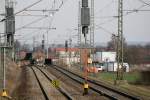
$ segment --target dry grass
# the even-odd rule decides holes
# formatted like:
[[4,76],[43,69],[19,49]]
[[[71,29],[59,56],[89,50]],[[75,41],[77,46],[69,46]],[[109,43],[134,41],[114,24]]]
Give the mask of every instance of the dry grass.
[[[127,84],[122,84],[115,86],[114,85],[114,80],[107,79],[109,80],[105,79],[105,80],[100,78],[99,79],[97,74],[96,77],[90,76],[88,77],[95,80],[100,81],[105,84],[111,87],[114,87],[118,89],[126,92],[129,93],[139,96],[143,98],[143,100],[150,100],[150,86],[142,85],[136,85],[125,83]],[[80,71],[82,70],[77,69],[76,67],[72,67],[71,70],[74,72],[80,74],[78,75],[82,75],[84,74]]]
[[13,62],[9,59],[7,57],[6,62],[7,62],[6,65],[6,90],[8,91],[9,95],[11,95],[17,84],[20,74],[20,69],[17,65],[17,64]]

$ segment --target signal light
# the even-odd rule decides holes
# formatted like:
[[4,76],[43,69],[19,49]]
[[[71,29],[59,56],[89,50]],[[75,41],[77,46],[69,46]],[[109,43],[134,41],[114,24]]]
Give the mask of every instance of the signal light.
[[82,35],[83,33],[85,38],[86,34],[88,34],[88,26],[83,26],[82,29]]

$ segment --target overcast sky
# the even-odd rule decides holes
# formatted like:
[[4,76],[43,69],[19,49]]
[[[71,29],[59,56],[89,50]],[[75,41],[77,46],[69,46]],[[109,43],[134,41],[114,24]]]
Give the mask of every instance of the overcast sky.
[[[51,16],[53,15],[46,12],[24,12],[17,14],[20,15],[49,15],[49,17],[43,19],[35,23],[30,25],[30,27],[56,27],[56,30],[51,30],[48,32],[49,44],[54,43],[64,43],[64,41],[70,37],[70,36],[75,38],[73,38],[73,43],[77,43],[77,37],[74,35],[77,35],[77,30],[75,30],[78,26],[78,8],[79,0],[63,0],[64,1],[63,5],[59,10],[59,11],[55,13],[53,17]],[[109,41],[111,37],[111,34],[117,34],[117,18],[116,18],[112,16],[117,16],[117,5],[118,0],[95,0],[95,42],[98,43],[105,43]],[[150,38],[149,40],[150,34],[150,11],[141,11],[132,13],[128,13],[124,11],[124,21],[123,25],[124,29],[123,32],[126,39],[126,41],[135,42],[150,42]],[[34,36],[36,39],[37,43],[41,42],[42,36],[44,34],[46,35],[47,30],[23,29],[21,29],[16,31],[16,36],[15,38],[20,40],[20,41],[28,43],[32,43]],[[136,9],[142,6],[141,10],[150,10],[150,0],[124,0],[124,10],[135,9]],[[16,16],[16,29],[17,29],[37,19],[41,18],[42,17],[24,16]],[[29,5],[33,4],[35,2],[39,0],[16,0],[15,11],[16,12],[21,10]],[[42,0],[41,2],[30,8],[28,9],[51,9],[53,0]],[[58,9],[62,2],[61,3],[62,0],[56,0],[56,4],[54,8]],[[1,1],[0,6],[0,13],[1,13],[5,12],[2,10],[4,5],[3,1],[5,0],[0,0]],[[3,32],[3,26],[1,22],[0,25],[0,32]],[[147,4],[145,4],[140,1],[143,1]]]

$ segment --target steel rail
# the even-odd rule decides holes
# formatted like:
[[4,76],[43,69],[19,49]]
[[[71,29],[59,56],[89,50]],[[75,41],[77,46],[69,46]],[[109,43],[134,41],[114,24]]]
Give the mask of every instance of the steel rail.
[[[113,92],[123,96],[129,98],[129,99],[140,100],[140,98],[136,96],[131,95],[126,93],[112,88],[98,82],[94,80],[88,79],[87,81],[90,83],[95,84],[93,85],[99,86]],[[82,84],[84,83],[80,81],[85,79],[81,76],[72,72],[61,67],[56,65],[54,65],[53,68],[55,68],[55,69],[60,71],[60,72],[65,74],[67,76],[73,79],[74,80],[78,81],[81,85]],[[117,99],[115,96],[109,95],[103,91],[101,91],[91,86],[90,85],[90,89],[91,89],[98,92],[99,93],[105,95],[105,96],[110,98],[113,99]],[[78,80],[73,77],[70,77],[72,76],[66,73],[69,73],[75,76],[80,78],[82,80]]]
[[[67,100],[74,100],[72,96],[66,91],[61,87],[59,87],[55,88],[67,98]],[[52,80],[44,71],[37,67],[36,68],[40,71],[41,71],[42,74],[51,82],[52,82]]]
[[45,91],[37,75],[34,69],[33,68],[32,66],[31,68],[34,74],[39,85],[42,92],[44,96],[45,100],[49,100],[48,96]]

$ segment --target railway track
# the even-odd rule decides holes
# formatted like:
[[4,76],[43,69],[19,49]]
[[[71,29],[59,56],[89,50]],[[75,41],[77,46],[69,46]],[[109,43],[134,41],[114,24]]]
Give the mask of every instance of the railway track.
[[[41,89],[42,92],[45,98],[45,100],[51,100],[50,96],[48,96],[48,93],[45,91],[44,86],[42,85],[42,82],[43,80],[41,80],[38,77],[37,73],[36,73],[36,70],[39,70],[45,76],[46,79],[48,79],[49,82],[50,84],[52,81],[51,77],[47,75],[44,71],[37,67],[35,65],[34,68],[33,67],[30,68],[33,70],[35,76]],[[57,89],[63,96],[65,98],[65,100],[74,100],[72,96],[70,96],[70,94],[62,88],[60,87],[58,87],[54,89]],[[37,69],[35,70],[35,68]],[[54,87],[53,87],[54,88]]]
[[110,99],[90,89],[89,90],[88,95],[83,95],[83,84],[82,84],[78,82],[73,80],[62,73],[51,67],[48,67],[45,69],[42,70],[47,70],[48,72],[49,73],[50,73],[55,76],[55,79],[59,80],[63,88],[71,94],[75,99],[76,100],[110,100]]
[[[124,92],[116,90],[101,84],[98,82],[94,80],[88,80],[89,86],[90,89],[96,92],[109,98],[109,99],[118,100],[140,100],[140,98],[135,96],[133,96]],[[83,84],[84,80],[84,79],[83,77],[72,72],[61,67],[55,65],[53,66],[49,66],[52,67],[63,74],[75,81],[81,84]]]
[[49,98],[47,94],[46,93],[46,92],[43,87],[35,71],[32,66],[31,68],[35,76],[41,90],[45,99],[45,100],[49,100]]

